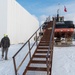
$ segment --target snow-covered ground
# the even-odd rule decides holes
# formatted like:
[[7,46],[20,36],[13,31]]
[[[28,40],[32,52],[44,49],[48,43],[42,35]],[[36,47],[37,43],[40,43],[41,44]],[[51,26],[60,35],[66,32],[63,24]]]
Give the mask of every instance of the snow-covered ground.
[[[15,75],[14,67],[13,63],[13,59],[12,58],[17,51],[24,45],[22,44],[18,44],[16,45],[12,45],[9,47],[8,56],[8,60],[4,60],[4,57],[3,59],[1,58],[2,52],[0,47],[0,75]],[[16,58],[16,67],[18,67],[27,53],[29,51],[28,44],[20,51],[20,53],[16,56],[15,60]],[[28,54],[27,58],[24,63],[21,67],[18,72],[18,75],[22,75],[23,71],[27,65],[30,59]],[[32,56],[35,50],[36,46],[36,45],[32,48],[31,55]],[[30,47],[32,45],[31,43]]]
[[53,66],[52,71],[52,75],[75,75],[75,43],[73,40],[73,45],[72,46],[64,47],[54,47],[54,51],[53,56],[54,54],[53,61]]
[[15,75],[14,72],[13,59],[12,58],[15,53],[19,50],[22,45],[23,44],[19,44],[17,45],[12,45],[9,47],[8,56],[8,60],[4,60],[1,58],[2,52],[0,47],[0,75]]
[[[73,46],[65,47],[54,47],[53,60],[52,75],[75,75],[75,49],[74,51],[75,47],[75,42],[73,42]],[[8,60],[2,60],[1,57],[1,47],[0,50],[0,75],[15,75],[14,71],[14,67],[12,58],[13,56],[19,49],[23,44],[19,44],[15,45],[11,45],[8,52]],[[25,54],[27,50],[26,50],[24,54],[24,50],[20,56],[19,54],[19,59],[16,60],[20,61],[19,60],[21,56],[21,55]],[[22,75],[20,70],[19,75]]]

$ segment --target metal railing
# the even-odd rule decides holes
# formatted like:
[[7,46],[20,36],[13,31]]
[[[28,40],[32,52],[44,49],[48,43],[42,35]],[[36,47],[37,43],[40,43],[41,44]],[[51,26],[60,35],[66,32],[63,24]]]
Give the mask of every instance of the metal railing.
[[53,52],[53,46],[54,42],[53,44],[54,40],[54,34],[55,24],[55,20],[54,18],[52,30],[50,37],[50,39],[48,51],[46,56],[46,60],[47,70],[47,75],[51,75],[52,66],[52,62]]
[[[13,61],[14,65],[15,75],[17,75],[17,73],[20,68],[27,57],[29,54],[30,61],[32,56],[31,55],[31,51],[35,44],[36,44],[36,48],[38,44],[37,43],[38,40],[36,40],[40,37],[38,37],[38,33],[41,32],[42,28],[43,25],[41,25],[37,30],[28,40],[18,51],[13,57]],[[24,57],[20,64],[19,63],[18,67],[16,67],[17,63],[16,65],[16,58],[15,60],[16,57],[22,50],[27,44],[28,46],[29,51],[27,53]],[[32,38],[33,38],[36,37],[37,38],[31,46],[31,43],[30,42]]]

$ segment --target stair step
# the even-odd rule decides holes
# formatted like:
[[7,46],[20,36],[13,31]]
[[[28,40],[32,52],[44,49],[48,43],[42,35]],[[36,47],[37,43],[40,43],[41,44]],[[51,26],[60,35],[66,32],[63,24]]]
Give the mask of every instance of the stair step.
[[[49,40],[45,40],[47,39],[43,40],[42,41],[43,37],[40,42],[44,42],[42,43],[46,42],[49,43]],[[45,38],[46,38],[46,37],[45,36]]]
[[39,46],[49,46],[49,44],[45,43],[40,43]]
[[49,45],[41,44],[40,43],[39,47],[49,47]]
[[31,63],[35,63],[42,64],[46,64],[46,61],[36,60],[32,60]]
[[46,49],[38,48],[37,51],[48,51],[48,49]]
[[44,68],[45,67],[46,68],[47,67],[45,62],[45,64],[38,63],[40,64],[36,63],[32,63],[28,66],[31,67],[37,67]]
[[45,41],[43,40],[48,41],[51,39],[46,37],[44,38],[42,38],[41,41]]
[[46,55],[34,55],[34,57],[39,58],[46,58]]
[[42,43],[49,43],[49,41],[44,40],[46,41],[43,40],[39,42]]
[[[41,64],[46,64],[46,60],[41,60],[43,61],[39,60],[32,60],[31,63],[32,63],[36,64],[34,63]],[[48,62],[49,62],[49,61],[48,60]],[[50,62],[51,64],[51,61]]]
[[28,70],[35,71],[47,71],[47,68],[43,68],[37,67],[28,67]]
[[41,50],[43,51],[36,51],[36,53],[47,53],[49,51],[45,51]]
[[41,45],[37,46],[40,47],[45,47],[43,48],[48,47],[50,46],[43,45],[45,46]]
[[39,47],[36,49],[48,49],[50,47]]
[[47,55],[47,53],[35,53],[35,55]]
[[47,72],[45,71],[29,71],[31,70],[27,71],[28,72],[24,75],[47,75]]
[[38,48],[46,48],[46,49],[50,47],[48,46],[38,46]]
[[45,40],[41,40],[39,44],[49,44],[49,41]]
[[33,60],[37,61],[35,60],[40,61],[38,60],[42,61],[46,61],[46,58],[34,58],[31,60]]

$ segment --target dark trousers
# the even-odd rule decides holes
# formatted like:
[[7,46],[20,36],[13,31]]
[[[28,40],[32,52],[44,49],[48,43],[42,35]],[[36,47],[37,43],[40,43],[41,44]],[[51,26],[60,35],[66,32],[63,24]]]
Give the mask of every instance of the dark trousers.
[[8,48],[3,48],[2,46],[2,59],[4,56],[4,51],[5,53],[5,60],[7,60]]

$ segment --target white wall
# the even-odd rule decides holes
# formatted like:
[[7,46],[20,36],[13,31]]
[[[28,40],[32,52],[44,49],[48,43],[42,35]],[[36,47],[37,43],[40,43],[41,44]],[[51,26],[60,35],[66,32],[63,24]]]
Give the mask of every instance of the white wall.
[[2,38],[4,34],[5,32],[6,34],[7,28],[7,1],[5,0],[0,0],[0,38]]
[[[4,1],[5,0],[0,0],[4,2],[3,3],[6,1],[7,4],[4,8],[6,9],[7,13],[4,17],[6,16],[7,19],[5,20],[7,23],[6,22],[7,26],[6,24],[7,28],[4,29],[7,29],[7,33],[10,38],[12,44],[21,43],[26,42],[24,41],[28,40],[29,37],[37,30],[39,26],[39,22],[28,12],[18,3],[14,0],[6,0]],[[1,5],[2,2],[0,2]],[[7,9],[6,7],[7,5]]]

